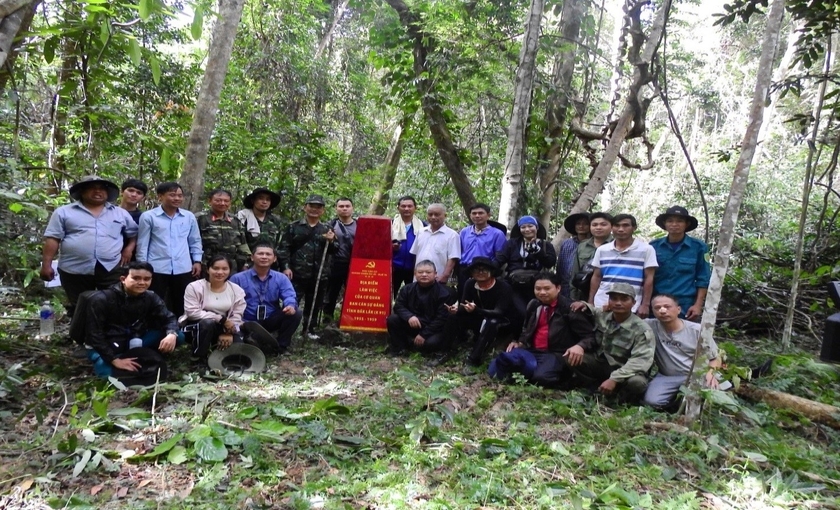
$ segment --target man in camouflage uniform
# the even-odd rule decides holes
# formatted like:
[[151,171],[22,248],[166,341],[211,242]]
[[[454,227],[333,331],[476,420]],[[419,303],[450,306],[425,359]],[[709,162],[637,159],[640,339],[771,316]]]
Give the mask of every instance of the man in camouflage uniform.
[[281,199],[280,195],[266,188],[259,187],[244,198],[243,203],[245,208],[239,211],[236,215],[243,227],[248,245],[252,251],[257,242],[268,242],[277,249],[283,230],[283,222],[280,217],[270,212],[278,206]]
[[[298,303],[305,301],[303,327],[303,331],[311,331],[312,326],[317,325],[317,316],[320,309],[329,276],[330,262],[329,257],[323,259],[325,250],[327,254],[335,253],[336,247],[334,241],[336,237],[334,231],[319,220],[325,211],[325,201],[321,195],[309,195],[304,206],[305,217],[290,224],[286,229],[281,239],[278,249],[278,259],[280,270],[291,280],[296,292]],[[322,258],[325,262],[321,271]],[[317,283],[320,270],[320,284]],[[316,285],[318,292],[315,296]]]
[[247,269],[251,254],[249,247],[246,241],[244,230],[239,220],[228,212],[232,197],[229,191],[217,189],[210,192],[209,201],[210,210],[197,213],[196,217],[204,251],[202,264],[206,267],[210,259],[217,254],[225,254],[233,264],[232,271]]
[[[625,283],[614,283],[607,292],[609,312],[581,302],[574,303],[573,310],[583,313],[593,313],[595,321],[595,335],[598,346],[595,353],[577,352],[574,346],[563,356],[567,356],[576,373],[576,377],[585,384],[593,386],[598,385],[598,391],[606,395],[617,395],[620,401],[631,403],[639,402],[648,387],[647,376],[654,360],[655,346],[655,337],[649,326],[632,311],[636,295],[634,287]],[[580,364],[571,363],[579,359]]]

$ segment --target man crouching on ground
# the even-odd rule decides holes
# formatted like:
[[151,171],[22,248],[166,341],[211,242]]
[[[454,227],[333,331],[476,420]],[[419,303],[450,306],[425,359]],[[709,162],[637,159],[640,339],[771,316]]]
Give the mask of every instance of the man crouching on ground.
[[435,264],[428,260],[422,260],[415,265],[415,281],[403,287],[396,298],[392,313],[387,319],[387,327],[389,335],[389,355],[400,355],[410,348],[426,353],[449,349],[444,331],[449,317],[448,305],[454,302],[454,297],[447,286],[437,281]]
[[120,283],[95,293],[90,297],[87,306],[87,320],[85,340],[89,359],[93,362],[96,375],[106,378],[114,374],[116,368],[121,373],[138,371],[142,367],[136,358],[120,356],[132,349],[143,347],[153,349],[163,353],[171,353],[178,344],[184,344],[184,335],[179,331],[175,315],[167,309],[162,299],[156,294],[147,290],[152,282],[153,268],[148,262],[130,262],[120,278]]
[[647,376],[654,361],[655,343],[654,335],[649,326],[632,312],[636,297],[636,289],[627,283],[613,283],[607,290],[608,300],[607,311],[582,302],[574,302],[571,309],[583,313],[592,313],[595,321],[595,333],[598,346],[596,352],[583,354],[581,363],[574,367],[576,379],[608,396],[616,395],[621,402],[636,403],[643,397],[648,385]]
[[567,389],[572,377],[572,367],[581,364],[585,352],[593,352],[596,346],[592,317],[587,314],[571,312],[569,299],[561,295],[561,275],[544,272],[535,276],[534,291],[535,299],[530,301],[526,309],[525,325],[519,340],[510,343],[505,352],[498,355],[491,363],[488,372],[492,378],[505,379],[514,372],[522,373],[529,382],[543,386]]

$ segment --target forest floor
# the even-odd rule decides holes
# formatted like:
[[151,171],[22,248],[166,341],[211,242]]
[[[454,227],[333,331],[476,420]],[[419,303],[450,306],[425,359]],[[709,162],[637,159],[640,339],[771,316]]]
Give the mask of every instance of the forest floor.
[[[170,381],[155,388],[121,391],[93,376],[88,361],[71,357],[72,347],[61,341],[41,342],[17,322],[0,323],[0,509],[81,508],[452,508],[637,508],[676,509],[840,508],[840,435],[838,431],[731,396],[709,398],[700,422],[690,430],[677,425],[677,416],[635,406],[622,406],[583,391],[546,391],[524,383],[503,384],[489,379],[484,372],[466,376],[459,361],[432,368],[423,357],[389,358],[383,355],[385,336],[340,334],[331,342],[295,341],[292,354],[270,360],[269,371],[253,378],[214,378],[191,372],[185,351],[173,356]],[[751,365],[770,355],[777,355],[773,373],[754,383],[836,405],[840,400],[840,378],[836,367],[815,362],[814,344],[780,355],[769,341],[722,341],[732,363]]]

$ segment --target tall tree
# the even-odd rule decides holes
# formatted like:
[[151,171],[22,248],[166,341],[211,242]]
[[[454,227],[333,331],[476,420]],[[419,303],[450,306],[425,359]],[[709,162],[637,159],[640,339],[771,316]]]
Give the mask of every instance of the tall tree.
[[525,163],[526,131],[529,117],[534,78],[536,71],[536,61],[544,4],[544,0],[531,0],[515,81],[514,98],[508,129],[508,138],[501,189],[501,199],[498,216],[499,220],[510,229],[515,224],[519,208],[519,202]]
[[[712,273],[701,324],[701,337],[704,347],[711,345],[725,278],[729,265],[732,248],[738,223],[739,212],[747,187],[751,165],[756,149],[758,137],[762,123],[773,72],[773,65],[779,40],[784,9],[785,0],[773,0],[767,17],[756,77],[756,83],[750,109],[749,121],[741,145],[741,150],[734,172],[726,207],[722,219]],[[700,412],[699,392],[694,391],[686,401],[686,418],[691,421],[698,417]],[[691,386],[697,386],[696,378],[692,378]]]
[[411,41],[413,58],[413,68],[415,76],[415,84],[421,99],[421,105],[434,143],[441,159],[449,175],[463,208],[468,214],[468,208],[476,202],[470,181],[466,173],[465,166],[448,127],[444,110],[439,98],[435,92],[434,83],[429,77],[430,63],[427,58],[437,43],[435,39],[424,31],[421,17],[411,10],[403,0],[385,0],[396,12]]
[[[615,124],[610,126],[611,130],[604,152],[594,169],[584,189],[569,214],[574,214],[587,211],[596,197],[603,191],[608,176],[614,164],[619,157],[622,146],[629,135],[641,136],[645,129],[645,113],[650,100],[643,97],[642,87],[653,80],[652,70],[654,59],[662,39],[671,5],[671,0],[664,0],[657,10],[650,31],[646,37],[643,31],[640,14],[645,2],[635,2],[627,14],[630,18],[630,30],[633,41],[628,50],[628,60],[634,69],[633,76],[625,100],[623,109]],[[578,137],[584,139],[602,139],[602,135],[576,130]],[[553,242],[557,247],[564,236],[565,229],[561,229],[553,238]]]
[[553,70],[551,93],[547,98],[546,117],[546,134],[550,141],[541,159],[545,167],[539,174],[539,187],[542,203],[540,222],[547,226],[551,217],[553,200],[563,155],[566,137],[564,133],[568,108],[572,97],[572,81],[574,74],[581,25],[584,16],[588,10],[589,2],[585,0],[565,0],[563,4],[561,15],[559,33],[562,41],[560,50],[555,58]]
[[368,214],[377,215],[381,215],[385,213],[389,199],[391,190],[394,183],[403,147],[403,136],[408,119],[406,115],[398,124],[395,129],[390,143],[387,155],[382,167],[382,177],[378,188],[369,208]]
[[185,196],[185,206],[191,210],[197,210],[201,207],[204,184],[204,174],[206,169],[210,141],[215,125],[220,98],[245,0],[219,0],[219,18],[214,28],[203,80],[195,108],[195,112],[187,146],[185,166],[181,179]]

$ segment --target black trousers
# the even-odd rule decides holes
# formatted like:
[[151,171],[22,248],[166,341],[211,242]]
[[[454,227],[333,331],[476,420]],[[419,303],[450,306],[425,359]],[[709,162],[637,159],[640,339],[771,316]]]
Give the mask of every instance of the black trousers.
[[286,350],[290,347],[292,336],[302,321],[303,314],[299,308],[294,315],[287,315],[280,310],[275,311],[272,315],[263,320],[256,321],[267,330],[275,335],[279,346],[282,351]]
[[346,261],[333,261],[327,285],[326,297],[324,301],[324,319],[329,319],[333,318],[338,298],[346,284],[349,273],[350,265],[350,260]]
[[58,271],[62,286],[68,298],[67,315],[73,317],[79,297],[83,292],[95,290],[103,290],[119,282],[122,271],[121,267],[117,265],[109,272],[101,263],[97,262],[94,270],[94,274],[90,275],[84,275],[69,273],[58,268]]
[[407,321],[395,314],[392,314],[387,317],[386,323],[389,336],[389,343],[392,350],[417,350],[421,352],[429,352],[440,351],[448,349],[449,345],[447,341],[445,331],[434,334],[427,338],[422,346],[418,347],[414,345],[413,340],[421,330],[410,327]]
[[509,329],[509,321],[505,318],[486,318],[482,316],[470,314],[466,315],[457,315],[448,323],[447,332],[451,346],[466,343],[468,331],[474,331],[474,343],[467,359],[468,363],[476,366],[482,363],[484,355],[494,344],[500,333]]
[[184,314],[184,297],[186,288],[194,279],[191,272],[179,274],[164,274],[155,272],[149,289],[163,299],[169,309],[177,318]]
[[392,266],[392,299],[396,299],[399,291],[402,286],[412,283],[414,277],[414,273],[413,269],[399,268]]
[[[187,338],[191,343],[193,356],[201,358],[206,358],[212,348],[217,344],[218,338],[223,332],[223,324],[216,320],[212,319],[203,319],[198,321],[188,321],[183,329]],[[233,343],[243,342],[241,336],[238,332],[233,335]]]
[[[299,307],[303,307],[303,318],[304,330],[309,331],[313,330],[318,323],[318,317],[322,307],[324,298],[328,284],[327,280],[322,280],[318,288],[318,295],[315,296],[316,279],[301,280],[296,278],[292,281]],[[308,322],[311,316],[311,323]]]

